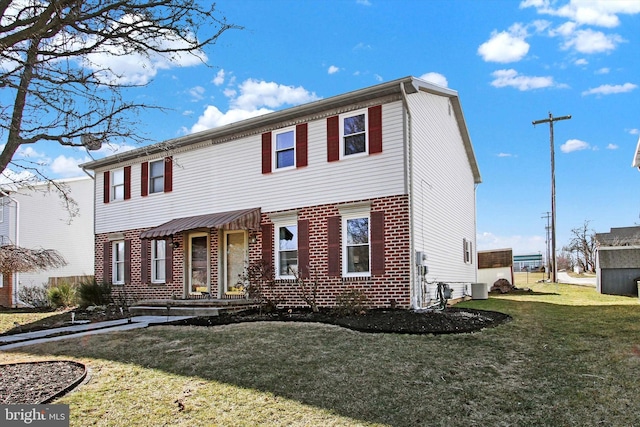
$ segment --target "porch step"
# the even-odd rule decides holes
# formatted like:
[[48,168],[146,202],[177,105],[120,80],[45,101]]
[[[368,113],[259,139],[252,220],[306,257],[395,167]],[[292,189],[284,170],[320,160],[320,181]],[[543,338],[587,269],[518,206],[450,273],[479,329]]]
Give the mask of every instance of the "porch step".
[[230,312],[243,310],[253,308],[258,306],[256,301],[244,299],[197,299],[177,300],[171,299],[167,300],[163,299],[157,299],[155,300],[145,300],[139,301],[136,305],[129,307],[129,312],[133,315],[188,316],[217,316],[222,312]]

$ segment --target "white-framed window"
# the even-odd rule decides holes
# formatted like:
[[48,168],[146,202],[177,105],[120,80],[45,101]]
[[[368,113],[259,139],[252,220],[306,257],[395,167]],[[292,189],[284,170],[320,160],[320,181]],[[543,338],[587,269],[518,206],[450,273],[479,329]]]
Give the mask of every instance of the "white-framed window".
[[151,240],[151,283],[166,283],[166,240]]
[[160,193],[164,192],[164,175],[165,159],[149,162],[149,193]]
[[112,284],[124,284],[125,280],[125,240],[120,240],[118,241],[112,241]]
[[341,153],[342,157],[358,154],[368,153],[367,117],[367,110],[361,110],[359,111],[346,114],[340,116]]
[[275,224],[275,231],[277,278],[293,278],[298,269],[298,229],[296,221],[291,223],[286,223]]
[[342,216],[342,226],[343,234],[342,238],[343,262],[343,276],[369,276],[371,271],[370,262],[370,217],[368,212],[364,213],[354,213]]
[[5,204],[7,201],[8,200],[4,197],[0,198],[0,223],[3,223],[4,221],[4,216]]
[[286,168],[295,167],[295,128],[290,128],[279,131],[273,133],[274,143],[274,162],[276,170]]
[[464,263],[467,264],[472,264],[472,253],[473,255],[472,248],[472,242],[464,237],[463,241],[464,259]]
[[119,169],[111,172],[111,201],[120,200],[124,200],[125,192],[125,178],[124,169]]

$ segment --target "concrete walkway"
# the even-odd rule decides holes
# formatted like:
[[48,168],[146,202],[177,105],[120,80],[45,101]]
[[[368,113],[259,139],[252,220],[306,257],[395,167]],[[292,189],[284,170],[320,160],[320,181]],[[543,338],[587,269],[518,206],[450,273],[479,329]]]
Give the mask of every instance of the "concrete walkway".
[[4,336],[0,336],[0,351],[12,349],[29,345],[72,338],[77,338],[89,335],[143,328],[147,327],[151,324],[160,324],[188,318],[193,316],[136,316],[129,319],[121,319],[101,322],[89,323],[79,323],[63,327],[11,335]]

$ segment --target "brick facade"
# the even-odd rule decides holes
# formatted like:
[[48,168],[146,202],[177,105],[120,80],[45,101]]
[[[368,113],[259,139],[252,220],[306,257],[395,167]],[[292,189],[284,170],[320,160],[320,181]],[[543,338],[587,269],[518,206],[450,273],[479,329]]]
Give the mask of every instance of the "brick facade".
[[[328,274],[328,218],[340,215],[339,209],[343,204],[329,204],[297,208],[297,220],[309,220],[309,270],[311,278],[317,278],[317,303],[322,306],[332,306],[341,292],[352,289],[364,291],[372,306],[379,307],[395,306],[408,308],[410,304],[410,270],[411,266],[408,195],[400,195],[370,200],[370,212],[384,212],[384,273],[367,277],[333,277]],[[100,283],[104,277],[104,243],[112,239],[124,240],[130,243],[130,281],[124,285],[114,285],[114,290],[124,292],[129,300],[182,298],[185,290],[185,252],[187,232],[174,235],[172,240],[179,245],[173,249],[173,273],[166,284],[143,284],[141,280],[141,246],[140,233],[147,229],[136,229],[116,233],[96,235],[95,276]],[[211,293],[214,297],[218,295],[220,257],[219,230],[213,229],[209,231],[210,247],[210,273]],[[299,289],[294,280],[277,280],[275,290],[285,306],[306,306]],[[249,263],[258,263],[262,258],[262,236],[260,232],[251,231],[249,247]],[[262,212],[262,224],[271,223],[268,213]]]
[[13,285],[12,274],[2,274],[3,285],[0,289],[0,307],[7,307],[5,308],[13,307],[13,300],[12,296],[13,290]]

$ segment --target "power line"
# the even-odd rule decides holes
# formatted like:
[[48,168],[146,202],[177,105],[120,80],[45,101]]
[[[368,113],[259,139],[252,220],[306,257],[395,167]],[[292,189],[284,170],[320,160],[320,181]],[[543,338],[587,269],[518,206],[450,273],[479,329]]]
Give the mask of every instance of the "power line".
[[571,119],[571,115],[558,117],[554,117],[550,111],[547,119],[538,120],[531,122],[534,126],[538,124],[549,123],[550,131],[550,141],[551,163],[551,234],[552,232],[551,241],[552,247],[550,260],[553,277],[552,282],[557,283],[556,249],[556,205],[555,182],[555,167],[554,144],[554,138],[553,123],[556,121]]

